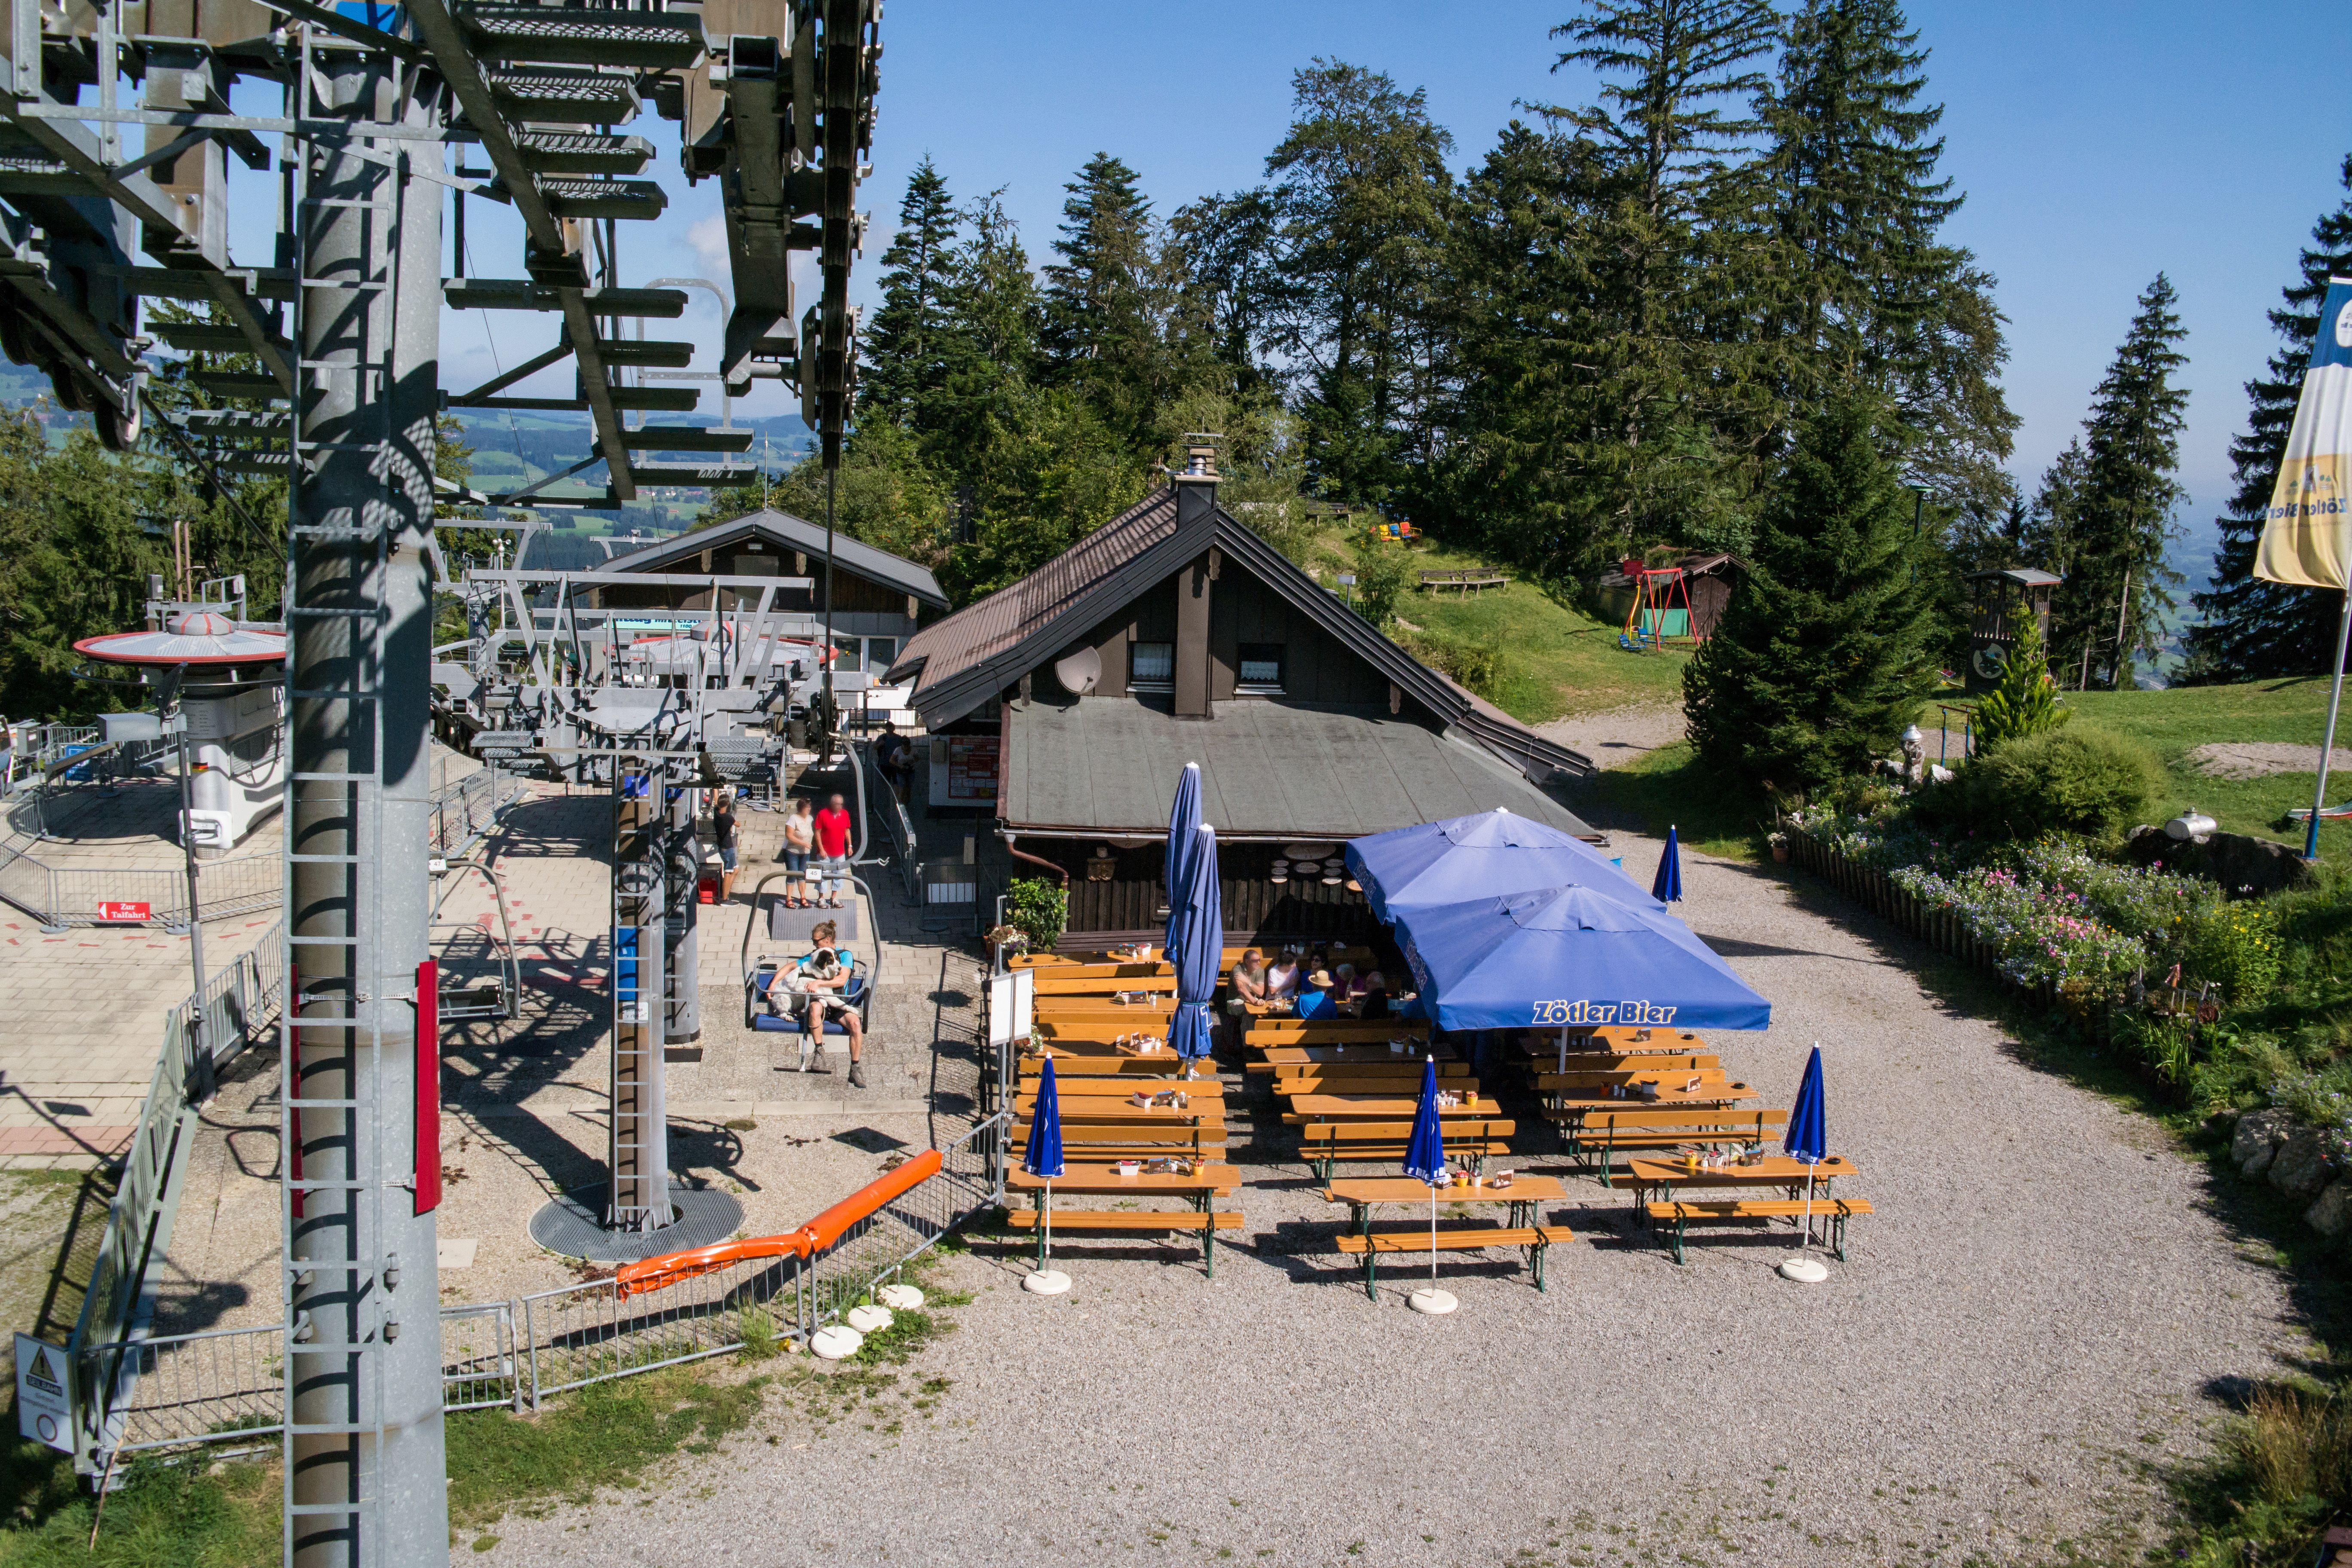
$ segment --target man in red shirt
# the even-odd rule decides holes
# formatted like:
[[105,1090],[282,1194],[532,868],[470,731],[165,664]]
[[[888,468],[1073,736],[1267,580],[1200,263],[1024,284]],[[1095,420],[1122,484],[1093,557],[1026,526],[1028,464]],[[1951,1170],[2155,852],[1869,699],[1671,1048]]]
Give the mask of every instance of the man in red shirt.
[[832,795],[828,805],[814,815],[815,836],[819,859],[819,879],[824,883],[825,907],[838,909],[850,875],[849,858],[852,826],[843,795]]

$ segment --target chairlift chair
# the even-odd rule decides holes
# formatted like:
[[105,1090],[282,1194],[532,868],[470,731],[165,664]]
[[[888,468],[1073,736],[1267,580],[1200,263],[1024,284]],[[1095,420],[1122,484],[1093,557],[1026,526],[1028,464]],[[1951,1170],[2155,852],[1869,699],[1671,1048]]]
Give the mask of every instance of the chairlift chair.
[[[436,897],[427,941],[439,964],[439,1018],[445,1022],[515,1019],[519,1012],[520,968],[501,878],[487,865],[467,858],[446,862],[441,875],[442,884]],[[440,920],[441,909],[468,870],[478,874],[490,888],[499,931],[493,943],[479,923]],[[488,955],[459,951],[468,940],[488,945]]]
[[[771,884],[785,879],[791,874],[781,870],[763,875],[751,892],[751,918],[747,921],[738,958],[744,989],[744,1023],[750,1031],[805,1035],[805,1018],[776,1016],[764,1010],[763,1005],[781,968],[774,961],[753,962],[750,952],[753,932],[761,923],[764,909],[761,900]],[[842,996],[859,1015],[862,1026],[870,1026],[874,968],[869,959],[851,948],[851,981]],[[829,1016],[824,1028],[824,1038],[847,1037],[847,1028]],[[870,889],[852,873],[852,888],[866,897],[869,910],[874,906]]]

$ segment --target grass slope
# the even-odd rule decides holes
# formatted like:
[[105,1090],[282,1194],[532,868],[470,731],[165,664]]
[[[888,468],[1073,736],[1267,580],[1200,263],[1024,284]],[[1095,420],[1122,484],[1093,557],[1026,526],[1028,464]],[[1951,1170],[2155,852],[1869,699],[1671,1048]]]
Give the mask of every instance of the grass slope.
[[[2324,732],[2329,683],[2325,678],[2148,691],[2067,693],[2064,701],[2080,719],[2134,737],[2159,756],[2172,784],[2170,796],[2156,808],[2168,816],[2192,805],[2214,816],[2223,829],[2301,845],[2303,827],[2277,826],[2290,807],[2310,805],[2316,776],[2313,772],[2284,773],[2251,780],[2225,780],[2208,775],[2188,760],[2188,753],[2205,743],[2279,742],[2317,747]],[[2327,822],[2322,828],[2322,857],[2337,859],[2352,848],[2352,825]],[[2352,776],[2329,792],[2336,802],[2352,793]]]
[[[1602,623],[1558,595],[1513,573],[1509,585],[1476,592],[1409,590],[1396,608],[1402,620],[1435,634],[1496,649],[1507,666],[1496,698],[1497,704],[1523,722],[1534,723],[1628,706],[1679,702],[1684,652],[1633,654],[1618,647],[1618,627]],[[1346,532],[1335,528],[1318,534],[1307,563],[1328,586],[1354,567]],[[1479,556],[1425,543],[1409,548],[1412,574],[1481,566],[1490,563]]]

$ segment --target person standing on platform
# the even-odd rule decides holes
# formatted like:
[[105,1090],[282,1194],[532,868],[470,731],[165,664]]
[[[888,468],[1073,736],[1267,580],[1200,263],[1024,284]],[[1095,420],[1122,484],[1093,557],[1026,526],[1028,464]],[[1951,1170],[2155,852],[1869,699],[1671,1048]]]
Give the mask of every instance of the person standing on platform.
[[818,872],[824,892],[824,908],[841,908],[841,897],[850,879],[849,858],[852,826],[843,795],[831,795],[828,805],[815,814],[814,827],[819,858]]
[[719,854],[723,868],[731,874],[739,868],[737,824],[731,790],[720,790],[715,794],[711,816],[711,828],[714,847]]
[[815,849],[815,831],[809,801],[804,797],[793,801],[782,826],[783,847],[781,855],[787,874],[785,907],[814,907],[808,877]]

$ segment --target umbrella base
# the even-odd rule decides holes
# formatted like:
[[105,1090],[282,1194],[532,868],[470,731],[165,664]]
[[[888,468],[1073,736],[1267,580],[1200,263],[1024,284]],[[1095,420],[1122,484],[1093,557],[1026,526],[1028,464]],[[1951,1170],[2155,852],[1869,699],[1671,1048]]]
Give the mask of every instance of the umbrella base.
[[1433,1287],[1424,1287],[1412,1290],[1408,1297],[1408,1305],[1412,1310],[1428,1315],[1444,1315],[1452,1313],[1459,1306],[1456,1298],[1451,1293]]
[[810,1351],[819,1358],[829,1361],[840,1361],[856,1354],[862,1346],[864,1336],[855,1329],[835,1325],[818,1330],[810,1339]]
[[895,1283],[881,1288],[876,1294],[883,1306],[898,1311],[908,1311],[919,1310],[925,1303],[925,1294],[917,1287],[901,1283]]
[[849,1327],[862,1334],[869,1334],[886,1331],[893,1326],[894,1319],[890,1310],[880,1306],[862,1305],[851,1309],[845,1316]]
[[1824,1282],[1828,1277],[1826,1266],[1818,1260],[1808,1257],[1798,1257],[1787,1259],[1779,1266],[1779,1272],[1783,1278],[1801,1283],[1817,1284]]
[[1066,1293],[1071,1289],[1072,1281],[1066,1274],[1059,1270],[1043,1269],[1027,1274],[1023,1282],[1024,1290],[1035,1294],[1051,1296]]

